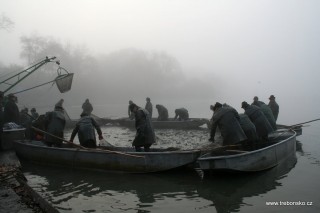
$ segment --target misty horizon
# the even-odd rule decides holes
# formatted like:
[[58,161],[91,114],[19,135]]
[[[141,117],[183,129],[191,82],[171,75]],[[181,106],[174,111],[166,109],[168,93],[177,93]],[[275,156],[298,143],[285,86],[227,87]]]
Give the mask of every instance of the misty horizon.
[[[239,107],[242,101],[252,102],[254,96],[267,103],[269,95],[274,94],[280,106],[279,122],[295,123],[320,117],[320,111],[315,107],[320,101],[318,90],[320,44],[318,40],[320,26],[319,17],[320,1],[254,1],[250,0],[221,2],[217,1],[151,1],[139,0],[134,2],[128,1],[55,1],[54,5],[51,1],[8,1],[0,0],[2,17],[8,17],[14,24],[7,30],[0,29],[2,41],[0,52],[0,65],[2,71],[17,71],[46,56],[57,56],[64,68],[75,74],[72,89],[67,93],[59,94],[54,86],[19,94],[19,107],[35,106],[47,110],[61,98],[65,99],[66,109],[77,118],[79,105],[88,97],[96,107],[97,113],[102,117],[126,115],[127,102],[131,99],[144,108],[145,97],[150,97],[153,104],[168,105],[170,118],[175,108],[186,107],[190,112],[190,117],[211,117],[210,105],[216,102],[227,103],[236,108],[240,114],[244,111]],[[31,61],[21,58],[24,48],[23,38],[27,39],[38,38],[43,39],[46,49]],[[18,91],[39,81],[53,80],[42,72],[46,70],[56,71],[51,67],[45,67],[30,76],[28,80],[15,89]],[[170,64],[170,72],[156,72],[166,70],[157,59],[163,59]],[[82,83],[88,79],[88,84]]]

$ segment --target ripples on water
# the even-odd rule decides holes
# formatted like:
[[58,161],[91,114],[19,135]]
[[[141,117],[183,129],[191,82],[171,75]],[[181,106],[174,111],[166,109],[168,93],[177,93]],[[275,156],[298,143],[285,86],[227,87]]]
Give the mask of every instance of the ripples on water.
[[[218,175],[201,179],[196,172],[184,173],[136,174],[121,174],[83,171],[53,167],[40,166],[23,162],[23,168],[30,185],[61,212],[173,212],[217,212],[221,213],[228,212],[262,212],[278,211],[285,212],[319,212],[319,200],[318,196],[320,172],[313,170],[320,167],[313,165],[319,161],[318,152],[307,146],[307,151],[304,143],[308,143],[308,137],[304,137],[304,139],[297,143],[297,154],[298,158],[294,158],[268,171],[247,175]],[[157,140],[155,147],[166,147],[193,148],[208,144],[209,132],[205,129],[191,131],[175,130],[156,130]],[[115,146],[130,146],[135,134],[134,130],[119,127],[105,126],[103,130],[105,139]],[[315,205],[308,207],[274,207],[266,206],[265,201],[280,201],[288,201],[313,201]],[[312,169],[313,177],[307,175],[309,168]],[[306,175],[310,180],[306,183]],[[71,136],[69,131],[67,137]]]

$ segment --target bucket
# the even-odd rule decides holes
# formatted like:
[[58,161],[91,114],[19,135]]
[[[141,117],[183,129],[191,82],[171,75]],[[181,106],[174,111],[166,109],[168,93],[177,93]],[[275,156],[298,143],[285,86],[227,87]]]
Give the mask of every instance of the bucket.
[[63,74],[58,76],[55,80],[56,83],[58,88],[61,93],[64,93],[70,90],[71,88],[73,77],[73,73],[69,73],[67,74]]

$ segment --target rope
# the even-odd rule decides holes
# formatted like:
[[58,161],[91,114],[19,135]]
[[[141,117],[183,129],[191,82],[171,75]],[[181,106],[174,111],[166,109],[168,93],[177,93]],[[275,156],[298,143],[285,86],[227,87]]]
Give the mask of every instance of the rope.
[[11,94],[16,94],[24,92],[38,87],[43,86],[50,83],[55,82],[55,80],[54,80],[47,82],[33,87],[20,91],[19,91]]

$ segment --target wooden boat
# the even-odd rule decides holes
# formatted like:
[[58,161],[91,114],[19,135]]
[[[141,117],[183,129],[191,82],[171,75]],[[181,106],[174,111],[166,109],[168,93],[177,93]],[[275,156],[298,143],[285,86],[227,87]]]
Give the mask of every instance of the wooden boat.
[[296,136],[298,136],[302,135],[302,125],[300,125],[290,126],[281,124],[277,124],[277,128],[280,129],[290,129],[296,132]]
[[197,162],[199,163],[200,169],[204,171],[204,172],[221,171],[248,172],[253,172],[266,170],[271,168],[277,165],[282,161],[295,154],[296,150],[296,133],[293,131],[283,130],[279,130],[269,135],[269,142],[264,144],[257,144],[258,147],[253,150],[235,150],[231,148],[225,149],[222,151],[212,151],[199,157]]
[[129,147],[112,147],[113,150],[109,150],[97,149],[80,149],[72,148],[66,143],[63,148],[49,147],[40,141],[18,140],[14,142],[14,147],[18,156],[18,157],[41,164],[52,165],[75,168],[84,169],[110,171],[137,173],[158,172],[186,167],[190,164],[194,163],[200,155],[200,150],[170,151],[163,149],[151,149],[150,152],[135,152],[133,148]]
[[[190,119],[185,121],[181,121],[172,119],[170,119],[167,121],[159,121],[155,119],[152,119],[153,128],[158,129],[196,129],[203,125],[207,123],[209,121],[206,119],[196,118],[192,118]],[[117,119],[117,123],[118,121],[119,125],[124,126],[130,128],[135,128],[135,120],[132,120],[128,118],[120,118],[122,119]]]

